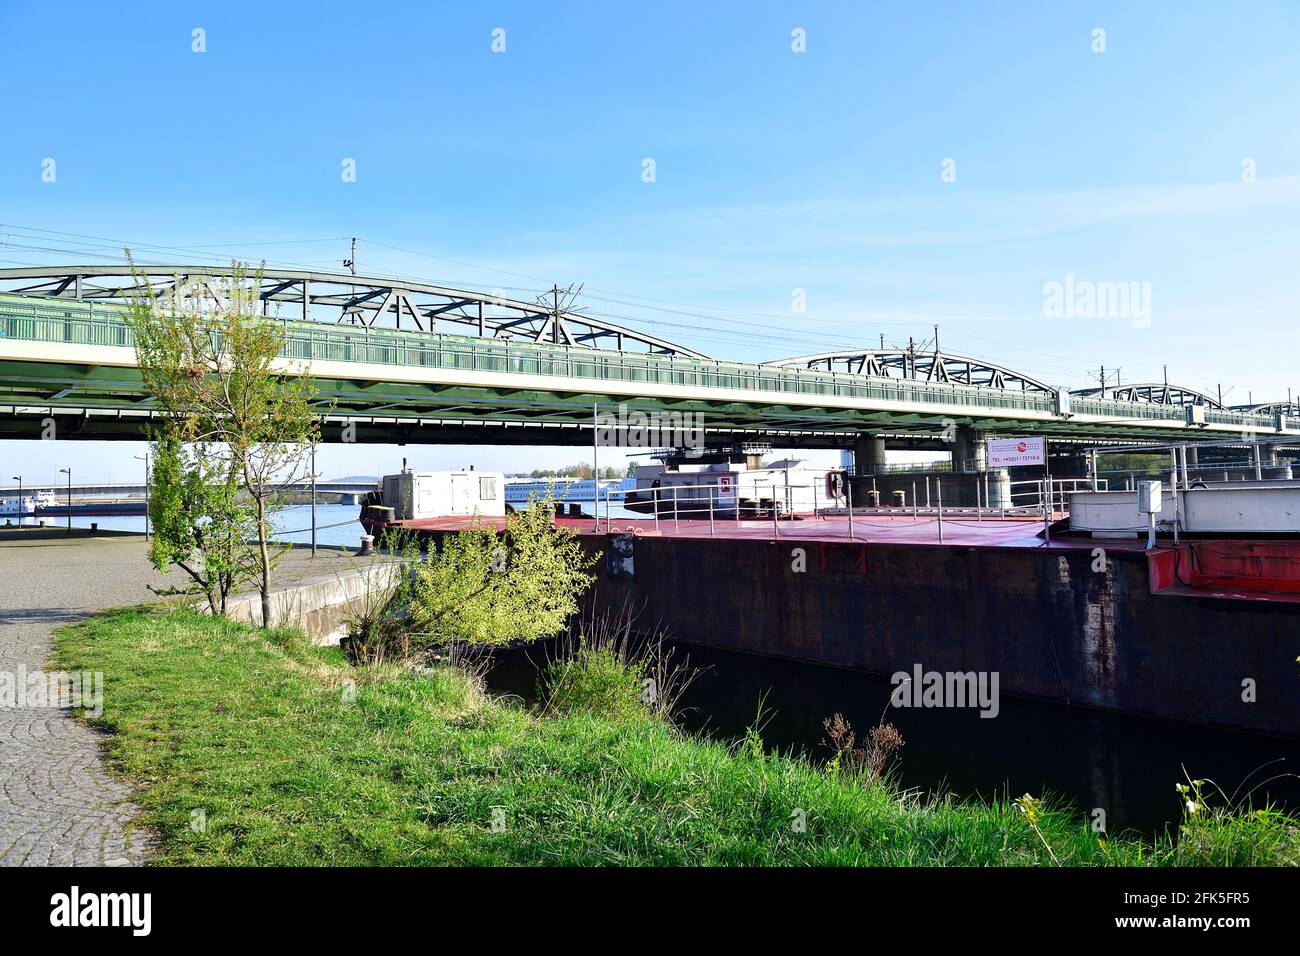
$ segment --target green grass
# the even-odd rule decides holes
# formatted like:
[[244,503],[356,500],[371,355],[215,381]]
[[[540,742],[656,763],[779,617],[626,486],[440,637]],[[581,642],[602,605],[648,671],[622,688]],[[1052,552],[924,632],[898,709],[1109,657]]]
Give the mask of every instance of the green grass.
[[642,683],[646,668],[627,663],[613,646],[579,646],[572,655],[555,660],[544,671],[547,699],[546,714],[585,715],[602,718],[611,723],[643,720],[648,712],[642,700]]
[[[931,800],[881,784],[858,784],[799,759],[767,754],[752,740],[730,746],[686,737],[659,719],[630,716],[621,692],[615,720],[599,712],[600,690],[588,686],[546,717],[487,696],[476,681],[450,668],[420,674],[394,666],[353,669],[337,650],[312,648],[294,631],[263,632],[184,611],[130,608],[62,628],[57,637],[59,664],[106,674],[104,725],[113,766],[137,784],[143,824],[159,833],[159,864],[255,865],[538,864],[1053,865],[1044,841],[1062,865],[1255,864],[1300,862],[1296,821],[1275,813],[1206,816],[1199,836],[1151,845],[1120,837],[1101,844],[1080,818],[1049,806],[1036,821],[1042,840],[1016,806]],[[196,833],[191,825],[195,809],[206,814],[206,829]],[[800,811],[807,823],[802,833],[793,824]]]

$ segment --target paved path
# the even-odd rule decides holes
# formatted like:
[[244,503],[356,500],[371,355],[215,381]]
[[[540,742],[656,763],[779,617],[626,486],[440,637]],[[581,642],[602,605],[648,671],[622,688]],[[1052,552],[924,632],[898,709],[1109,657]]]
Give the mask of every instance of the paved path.
[[[150,847],[146,832],[126,826],[137,811],[127,785],[107,773],[102,762],[102,735],[64,710],[46,708],[0,709],[0,866],[43,865],[138,865],[145,862]],[[145,559],[145,546],[141,537],[65,537],[60,533],[0,532],[0,673],[45,670],[52,647],[51,634],[56,627],[108,607],[138,603],[157,598],[146,585],[162,583]],[[305,551],[286,555],[285,579],[308,571]]]
[[[149,844],[143,831],[128,832],[127,824],[135,812],[127,786],[107,774],[102,764],[102,734],[73,718],[67,710],[30,707],[0,710],[0,865],[130,865],[144,863]],[[143,541],[131,538],[48,538],[18,541],[13,533],[0,538],[0,670],[12,674],[24,667],[28,673],[47,668],[53,628],[103,608],[151,599],[145,584],[159,580],[143,558]]]

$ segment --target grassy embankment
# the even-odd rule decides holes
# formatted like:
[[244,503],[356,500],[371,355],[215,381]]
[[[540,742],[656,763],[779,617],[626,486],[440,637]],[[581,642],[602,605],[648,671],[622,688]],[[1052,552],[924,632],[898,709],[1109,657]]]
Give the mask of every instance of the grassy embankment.
[[[263,632],[187,612],[136,609],[112,612],[63,628],[57,638],[60,665],[106,674],[105,725],[113,764],[139,786],[140,822],[160,833],[157,862],[168,864],[254,865],[525,864],[872,864],[1009,865],[1294,864],[1300,861],[1297,821],[1268,811],[1228,815],[1200,810],[1177,838],[1152,845],[1121,837],[1101,843],[1080,818],[1058,810],[927,800],[880,783],[863,783],[798,759],[765,754],[756,739],[729,745],[692,739],[635,706],[640,675],[614,672],[540,714],[486,695],[477,681],[450,667],[420,673],[393,665],[354,669],[337,650],[312,648],[294,631]],[[191,826],[202,809],[207,827]]]

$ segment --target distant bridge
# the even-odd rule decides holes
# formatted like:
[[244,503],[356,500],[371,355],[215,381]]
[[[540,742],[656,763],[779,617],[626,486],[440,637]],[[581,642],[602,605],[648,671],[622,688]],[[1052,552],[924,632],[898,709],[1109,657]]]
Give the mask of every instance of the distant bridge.
[[[23,496],[28,496],[43,490],[53,491],[60,503],[70,494],[74,500],[143,498],[147,487],[142,483],[75,483],[70,486],[65,483],[42,483],[25,481],[22,487]],[[317,494],[362,495],[377,488],[377,482],[320,481],[315,484]],[[310,481],[299,481],[277,487],[286,492],[309,492],[312,486]],[[15,484],[0,488],[0,497],[12,497],[17,495],[20,487]]]
[[[590,445],[593,409],[698,415],[710,443],[762,437],[790,446],[849,447],[866,440],[895,447],[948,448],[955,433],[965,449],[988,435],[1038,433],[1073,443],[1300,435],[1300,418],[1291,402],[1229,409],[1190,388],[1145,385],[1071,393],[997,363],[947,353],[865,349],[823,353],[759,364],[711,360],[688,348],[574,311],[437,286],[327,273],[268,270],[249,282],[266,316],[284,325],[284,371],[316,378],[325,441]],[[63,439],[138,438],[157,412],[140,376],[123,304],[142,291],[128,267],[87,265],[0,270],[0,358],[0,438],[34,438],[50,432]],[[164,295],[182,281],[202,289],[228,270],[206,266],[142,266],[150,290]]]

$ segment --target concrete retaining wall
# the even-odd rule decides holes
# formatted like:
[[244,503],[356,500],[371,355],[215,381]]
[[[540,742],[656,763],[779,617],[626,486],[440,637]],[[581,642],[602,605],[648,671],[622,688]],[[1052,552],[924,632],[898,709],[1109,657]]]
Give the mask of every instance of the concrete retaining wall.
[[[363,607],[367,591],[390,584],[398,566],[391,561],[353,570],[309,579],[276,588],[272,594],[272,623],[278,626],[291,626],[301,629],[321,645],[337,644],[344,635],[348,614]],[[238,595],[230,599],[227,606],[227,616],[234,620],[258,626],[262,623],[261,593],[253,592]]]

